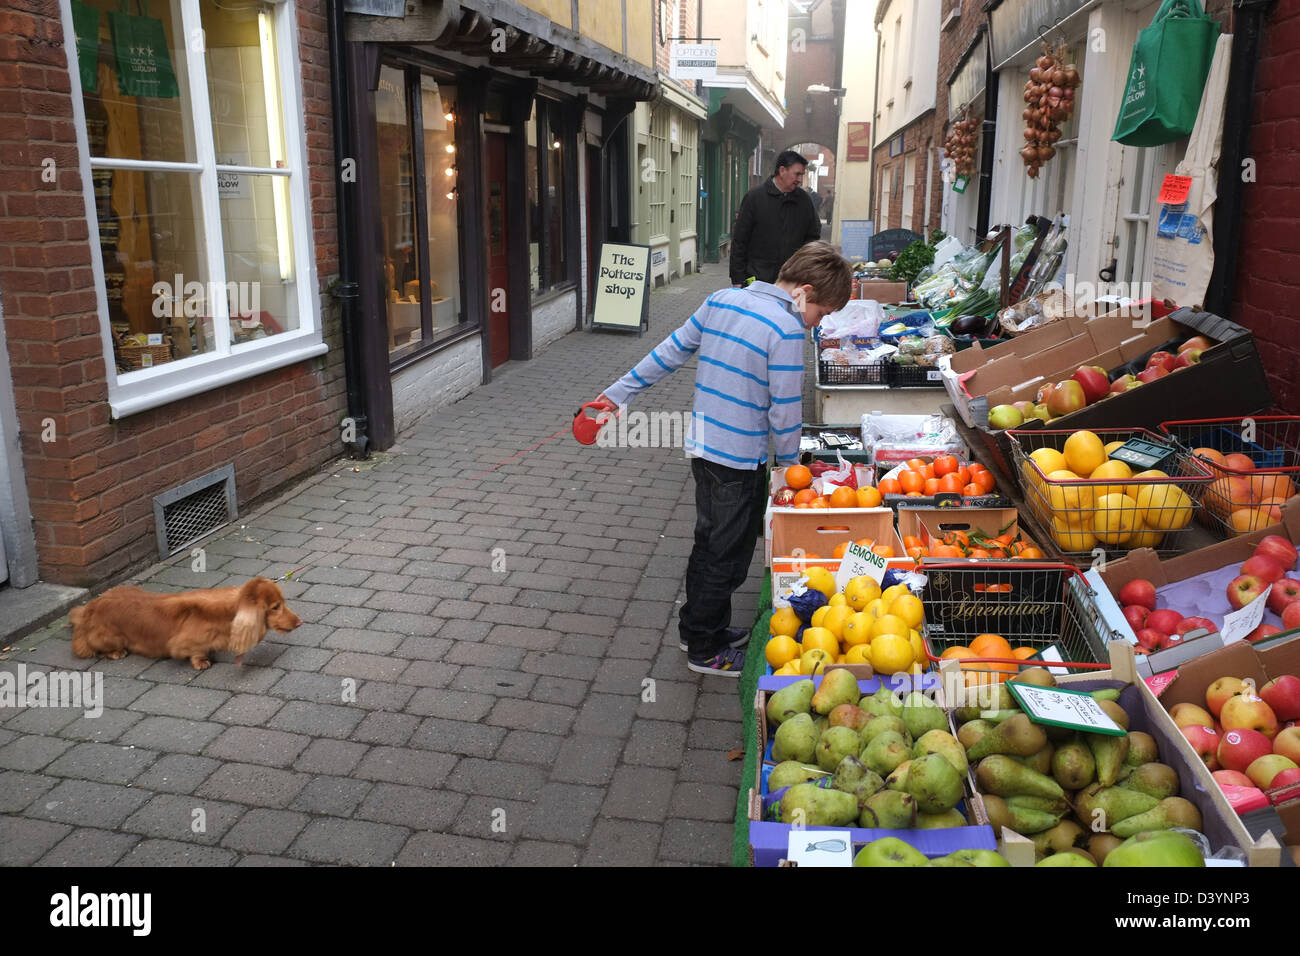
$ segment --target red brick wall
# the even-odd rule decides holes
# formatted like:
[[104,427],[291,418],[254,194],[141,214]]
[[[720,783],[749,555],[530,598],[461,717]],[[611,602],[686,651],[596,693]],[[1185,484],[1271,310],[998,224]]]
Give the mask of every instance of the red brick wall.
[[[655,49],[655,67],[666,77],[671,75],[671,43],[672,37],[668,37],[664,43],[659,42],[659,0],[655,0],[651,3],[652,17],[652,36]],[[677,11],[677,31],[675,36],[692,37],[697,34],[697,8],[694,0],[675,0]],[[695,81],[671,81],[690,92],[694,93]]]
[[933,229],[938,228],[941,216],[941,200],[938,158],[933,159],[932,179],[929,220],[925,216],[925,188],[927,148],[940,143],[942,138],[936,133],[935,111],[929,111],[903,129],[903,153],[894,157],[889,157],[889,139],[882,142],[873,153],[872,208],[876,231],[882,231],[882,220],[877,208],[880,196],[880,186],[886,170],[892,170],[891,190],[887,200],[889,209],[888,229],[902,228],[902,216],[905,193],[904,187],[905,165],[907,158],[914,155],[916,165],[911,229],[927,238]]
[[[941,23],[955,7],[961,6],[961,15],[941,32],[938,65],[938,82],[934,128],[937,144],[942,144],[955,117],[951,116],[948,81],[972,42],[979,27],[987,22],[988,15],[981,10],[979,4],[967,3],[959,4],[958,0],[943,0]],[[936,194],[942,199],[941,189],[947,188],[942,181],[942,170],[937,162],[934,171]],[[981,59],[985,57],[984,41],[982,40],[970,57]],[[978,115],[983,116],[983,103],[975,103],[973,109]],[[978,178],[974,178],[970,188],[978,189]],[[977,169],[981,158],[977,152],[976,159]]]
[[1300,0],[1279,0],[1265,26],[1254,94],[1248,154],[1255,162],[1255,183],[1246,183],[1233,313],[1227,317],[1254,331],[1277,406],[1289,414],[1300,414],[1300,315],[1294,306],[1300,299],[1300,187],[1296,184],[1300,164],[1300,78],[1294,67],[1300,56]]
[[[99,583],[156,556],[152,496],[233,461],[241,506],[310,471],[338,452],[336,427],[345,407],[341,345],[336,310],[327,306],[323,319],[329,354],[117,421],[111,420],[91,258],[99,252],[89,238],[59,7],[56,0],[9,0],[0,15],[0,266],[0,292],[41,576],[47,581],[83,585]],[[322,284],[337,273],[328,48],[323,1],[298,0],[315,261]],[[42,159],[54,158],[58,180],[41,182]],[[41,441],[47,420],[53,423],[55,441]]]

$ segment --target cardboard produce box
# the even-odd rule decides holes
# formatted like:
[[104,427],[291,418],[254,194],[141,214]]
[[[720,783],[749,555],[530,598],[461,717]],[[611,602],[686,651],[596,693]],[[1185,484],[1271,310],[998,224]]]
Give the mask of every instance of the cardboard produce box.
[[858,298],[865,300],[874,300],[884,305],[889,305],[901,303],[907,301],[908,287],[907,282],[901,282],[881,280],[860,279],[858,283]]
[[924,546],[928,548],[932,539],[940,539],[944,532],[961,531],[968,534],[977,529],[992,539],[1005,531],[1013,536],[1020,535],[1022,540],[1044,551],[1045,557],[1048,552],[1020,528],[1018,511],[1014,508],[930,508],[908,507],[905,500],[898,508],[898,529],[899,537],[915,536],[921,539]]
[[[1119,367],[1144,358],[1170,340],[1202,334],[1216,344],[1202,354],[1200,363],[1057,419],[1051,428],[1126,426],[1157,428],[1161,421],[1255,413],[1273,405],[1252,333],[1239,325],[1209,313],[1181,310],[1136,328],[1134,319],[1121,310],[1081,324],[1070,318],[988,350],[965,350],[947,360],[943,382],[961,418],[971,427],[988,429],[988,409],[1022,400],[1033,401],[1040,386],[1070,377],[1081,365],[1100,365],[1112,374]],[[1063,332],[1077,330],[1076,334],[1062,339]]]
[[889,563],[891,567],[906,567],[912,564],[907,558],[894,526],[892,509],[882,507],[873,509],[772,509],[767,563],[771,569],[773,608],[788,606],[788,602],[780,597],[781,591],[800,578],[805,567],[812,566],[825,567],[833,573],[839,568],[840,560],[831,556],[839,543],[867,538],[893,549],[894,556]]

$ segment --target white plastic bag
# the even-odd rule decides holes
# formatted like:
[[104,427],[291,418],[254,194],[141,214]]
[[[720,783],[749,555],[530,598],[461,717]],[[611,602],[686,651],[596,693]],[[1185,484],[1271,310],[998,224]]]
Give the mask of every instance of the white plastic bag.
[[945,264],[953,259],[963,248],[962,243],[953,236],[947,236],[935,247],[935,256],[932,267],[936,272]]
[[845,339],[855,336],[865,338],[873,338],[877,336],[881,325],[885,317],[879,303],[873,300],[849,300],[843,309],[825,316],[821,321],[820,334],[822,339]]

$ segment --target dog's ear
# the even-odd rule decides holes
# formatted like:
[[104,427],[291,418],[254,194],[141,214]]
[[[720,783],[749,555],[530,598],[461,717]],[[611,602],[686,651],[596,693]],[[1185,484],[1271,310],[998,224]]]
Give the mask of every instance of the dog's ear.
[[229,650],[241,656],[262,640],[266,633],[267,591],[262,585],[267,582],[260,578],[253,578],[241,588],[235,615],[231,625]]

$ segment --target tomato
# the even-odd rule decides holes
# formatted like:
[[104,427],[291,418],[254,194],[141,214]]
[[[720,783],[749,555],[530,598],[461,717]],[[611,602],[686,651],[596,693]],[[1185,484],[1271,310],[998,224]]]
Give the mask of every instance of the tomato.
[[951,472],[938,479],[938,487],[941,492],[950,493],[960,493],[962,487],[957,474]]
[[956,456],[950,455],[944,455],[936,458],[933,463],[936,476],[941,477],[954,473],[960,468],[960,461]]
[[941,479],[935,478],[926,479],[923,487],[923,491],[926,496],[933,496],[941,490]]
[[971,483],[964,486],[961,490],[962,496],[973,497],[981,496],[984,492],[979,484]]
[[903,471],[898,478],[898,482],[905,494],[921,493],[924,487],[925,479],[918,471]]

